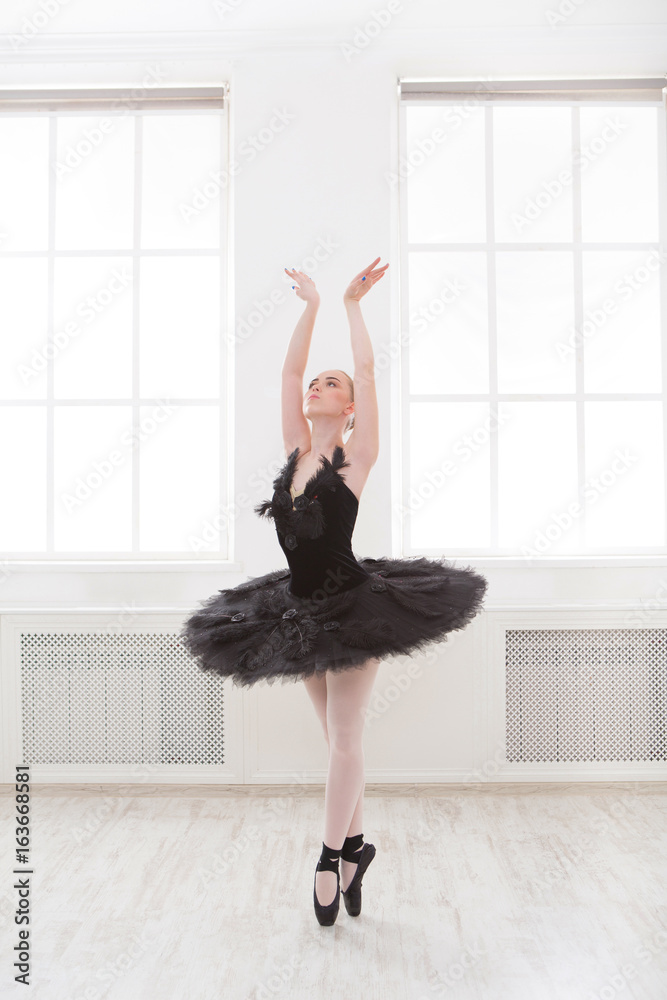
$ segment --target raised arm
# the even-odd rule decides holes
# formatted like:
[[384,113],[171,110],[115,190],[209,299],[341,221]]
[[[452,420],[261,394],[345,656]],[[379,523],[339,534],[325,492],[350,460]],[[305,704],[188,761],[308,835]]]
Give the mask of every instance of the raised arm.
[[363,463],[369,470],[377,459],[379,451],[379,419],[375,380],[375,363],[371,340],[361,312],[360,300],[384,274],[389,264],[374,270],[379,258],[353,278],[344,295],[344,302],[350,326],[351,344],[354,363],[354,428],[346,443],[346,449],[358,463]]
[[286,273],[294,280],[296,295],[306,302],[306,306],[293,332],[285,357],[282,370],[281,405],[283,442],[287,457],[298,446],[302,453],[310,450],[311,440],[310,427],[303,412],[303,380],[307,364],[312,334],[320,301],[318,292],[312,280],[302,272],[285,268]]

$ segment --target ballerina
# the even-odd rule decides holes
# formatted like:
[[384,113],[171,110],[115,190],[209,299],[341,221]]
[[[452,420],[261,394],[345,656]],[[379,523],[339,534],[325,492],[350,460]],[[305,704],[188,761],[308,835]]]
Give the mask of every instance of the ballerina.
[[[180,636],[199,666],[247,687],[259,681],[303,681],[323,729],[329,752],[324,808],[324,837],[313,888],[314,909],[320,925],[333,925],[338,915],[341,891],[348,914],[357,916],[361,909],[361,882],[377,850],[363,839],[364,754],[363,737],[365,715],[381,660],[385,656],[411,653],[445,639],[448,632],[465,628],[481,609],[488,581],[470,567],[457,567],[444,559],[372,557],[357,559],[350,547],[362,493],[379,451],[379,423],[372,344],[361,312],[360,300],[384,275],[389,264],[377,268],[379,257],[350,281],[343,298],[349,322],[355,377],[339,369],[328,369],[311,378],[304,393],[303,381],[320,298],[313,280],[301,271],[284,268],[306,306],[289,342],[282,370],[282,430],[286,461],[273,482],[273,496],[254,507],[257,515],[273,519],[278,541],[290,568],[276,570],[210,596],[185,622]],[[352,431],[344,444],[342,434]]]

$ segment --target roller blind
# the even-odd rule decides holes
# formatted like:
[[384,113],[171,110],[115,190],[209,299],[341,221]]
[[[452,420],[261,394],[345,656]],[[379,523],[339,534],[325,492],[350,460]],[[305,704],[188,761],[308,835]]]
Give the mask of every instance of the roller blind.
[[46,112],[112,110],[125,107],[135,111],[167,109],[214,109],[225,108],[228,97],[228,84],[211,87],[157,87],[157,78],[148,71],[143,79],[135,86],[119,88],[31,89],[0,89],[0,112],[26,111],[31,112]]
[[524,80],[512,81],[474,80],[462,81],[440,80],[411,80],[403,79],[399,81],[400,97],[403,102],[458,100],[474,97],[479,101],[500,101],[520,98],[524,100],[583,101],[664,101],[667,84],[667,75],[655,78],[646,78],[571,80]]

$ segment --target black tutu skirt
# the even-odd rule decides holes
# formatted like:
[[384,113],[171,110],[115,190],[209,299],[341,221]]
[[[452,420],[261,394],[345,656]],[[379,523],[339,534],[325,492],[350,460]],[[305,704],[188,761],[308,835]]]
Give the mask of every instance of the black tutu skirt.
[[469,567],[456,567],[446,559],[408,558],[364,558],[357,561],[371,575],[350,590],[316,598],[299,598],[289,592],[290,569],[274,571],[212,595],[186,620],[178,637],[203,670],[232,678],[235,684],[250,686],[259,681],[295,681],[328,671],[336,672],[361,666],[370,658],[413,653],[433,642],[445,641],[448,632],[465,628],[481,609],[488,581]]

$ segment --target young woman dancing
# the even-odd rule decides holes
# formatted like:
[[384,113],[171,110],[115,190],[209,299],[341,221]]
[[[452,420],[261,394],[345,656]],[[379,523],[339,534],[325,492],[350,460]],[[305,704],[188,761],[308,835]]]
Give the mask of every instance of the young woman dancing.
[[[488,581],[469,567],[456,567],[444,559],[356,558],[350,546],[363,488],[379,452],[379,425],[372,344],[360,309],[360,299],[382,278],[389,264],[377,268],[379,257],[352,280],[343,297],[350,327],[354,379],[339,369],[328,369],[311,378],[304,393],[303,380],[320,297],[313,281],[301,271],[285,269],[306,306],[289,343],[282,370],[282,430],[286,461],[275,479],[273,496],[254,507],[259,516],[272,518],[289,568],[274,571],[209,597],[185,622],[180,636],[200,667],[248,686],[260,681],[303,681],[329,744],[329,759],[324,802],[324,836],[313,887],[314,910],[321,925],[333,925],[338,915],[341,890],[348,915],[360,915],[362,877],[376,854],[375,846],[363,840],[364,753],[363,738],[365,715],[382,657],[414,652],[467,625],[481,609]],[[342,434],[354,427],[345,444]]]

